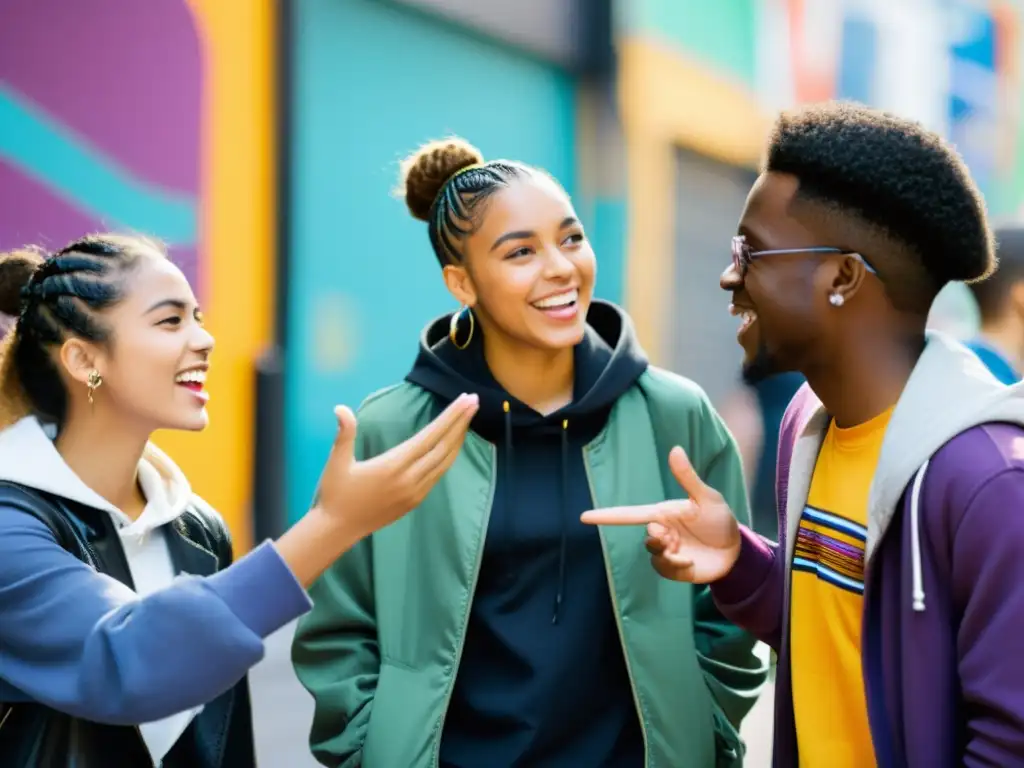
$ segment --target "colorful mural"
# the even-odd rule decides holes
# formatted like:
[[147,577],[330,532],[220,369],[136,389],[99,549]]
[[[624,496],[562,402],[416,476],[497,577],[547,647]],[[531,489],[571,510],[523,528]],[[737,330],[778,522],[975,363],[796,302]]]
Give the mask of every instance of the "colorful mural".
[[111,229],[145,232],[166,241],[193,284],[199,284],[197,214],[200,179],[200,144],[202,69],[199,41],[191,12],[181,0],[158,0],[141,4],[127,0],[94,0],[70,5],[60,0],[16,0],[5,5],[0,33],[0,140],[0,249],[34,242],[53,249],[86,232]]

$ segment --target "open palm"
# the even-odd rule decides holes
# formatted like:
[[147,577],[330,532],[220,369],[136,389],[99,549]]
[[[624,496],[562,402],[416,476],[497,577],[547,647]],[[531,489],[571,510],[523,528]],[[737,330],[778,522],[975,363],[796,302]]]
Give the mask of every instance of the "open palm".
[[704,483],[693,468],[682,448],[677,446],[670,452],[669,461],[672,472],[689,497],[685,500],[672,500],[646,505],[607,508],[585,512],[581,518],[584,523],[599,525],[647,525],[647,547],[652,555],[652,564],[661,575],[669,579],[703,584],[718,580],[730,571],[738,557],[741,540],[737,520],[720,493]]

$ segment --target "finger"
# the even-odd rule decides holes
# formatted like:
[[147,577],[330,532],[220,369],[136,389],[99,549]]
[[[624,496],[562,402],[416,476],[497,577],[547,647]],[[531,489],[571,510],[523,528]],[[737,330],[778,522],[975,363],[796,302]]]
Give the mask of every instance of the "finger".
[[648,536],[645,540],[645,546],[648,552],[653,556],[658,556],[664,553],[666,546],[665,542],[663,539],[656,537]]
[[586,511],[581,516],[581,520],[584,524],[597,525],[644,525],[660,521],[664,514],[662,509],[663,503],[646,505],[611,507]]
[[653,522],[648,525],[647,530],[648,536],[656,538],[661,538],[667,535],[668,529],[666,526],[659,522]]
[[717,496],[716,492],[705,484],[694,469],[685,452],[679,445],[670,450],[669,459],[670,468],[680,485],[692,499],[698,502],[708,500],[713,496]]
[[342,405],[337,405],[334,410],[338,425],[338,430],[330,453],[338,460],[349,463],[354,460],[354,450],[357,422],[355,415],[349,407]]
[[464,393],[454,400],[429,424],[413,436],[395,448],[395,455],[399,456],[403,462],[411,464],[426,454],[440,442],[443,437],[462,422],[467,412],[471,409],[475,412],[478,405],[478,396]]
[[411,475],[415,484],[424,487],[424,492],[434,485],[441,476],[451,467],[461,450],[471,421],[476,411],[476,407],[472,407],[465,412],[456,423],[434,447],[416,462],[411,469]]
[[667,579],[676,581],[687,582],[692,582],[694,573],[692,562],[686,562],[682,563],[675,561],[663,556],[652,557],[652,565],[658,574]]

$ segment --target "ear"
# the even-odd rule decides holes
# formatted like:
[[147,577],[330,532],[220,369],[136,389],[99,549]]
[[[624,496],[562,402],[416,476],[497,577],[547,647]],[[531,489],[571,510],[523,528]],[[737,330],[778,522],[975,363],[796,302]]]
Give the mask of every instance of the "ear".
[[831,285],[830,295],[840,295],[846,304],[857,294],[864,284],[864,280],[869,273],[864,262],[855,255],[843,255],[840,260]]
[[443,277],[447,288],[453,297],[462,305],[473,307],[477,302],[477,296],[473,282],[466,268],[460,265],[446,265],[443,269]]
[[67,339],[62,345],[59,354],[60,362],[73,380],[84,384],[88,384],[89,374],[94,370],[99,370],[98,356],[97,351],[93,346],[77,338]]

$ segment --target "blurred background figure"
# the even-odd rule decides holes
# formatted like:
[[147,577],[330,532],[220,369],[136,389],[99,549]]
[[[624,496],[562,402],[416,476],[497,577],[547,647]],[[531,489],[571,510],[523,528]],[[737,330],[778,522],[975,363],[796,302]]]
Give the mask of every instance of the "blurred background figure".
[[[544,168],[565,183],[601,265],[594,296],[623,305],[650,360],[696,380],[729,418],[743,451],[758,528],[770,535],[775,524],[770,489],[778,418],[797,379],[741,375],[736,322],[717,283],[773,117],[779,109],[828,98],[852,99],[917,119],[955,142],[983,190],[992,219],[1012,218],[1024,209],[1022,7],[1011,0],[519,0],[15,0],[3,0],[0,25],[0,251],[35,242],[54,248],[92,230],[139,231],[162,239],[195,288],[219,347],[210,389],[213,427],[201,436],[159,433],[155,440],[187,473],[194,488],[227,517],[239,555],[304,514],[333,435],[329,412],[338,401],[356,406],[368,393],[401,378],[413,362],[420,327],[455,307],[436,277],[422,223],[411,220],[391,193],[400,160],[427,137],[471,135],[487,157],[513,157]],[[254,710],[262,766],[312,766],[306,748],[312,705],[291,674],[287,632],[272,639],[266,662],[253,673]],[[981,330],[975,293],[958,284],[943,291],[930,323],[964,340],[987,339],[1016,371],[1022,343]],[[749,766],[766,765],[770,707],[758,706],[746,722]],[[1019,279],[1004,244],[1003,265],[990,287]],[[130,101],[132,120],[111,119]]]
[[1024,364],[1024,227],[1000,227],[995,233],[999,263],[997,270],[989,279],[969,286],[977,303],[980,319],[980,331],[967,344],[997,379],[1006,384],[1019,382]]

